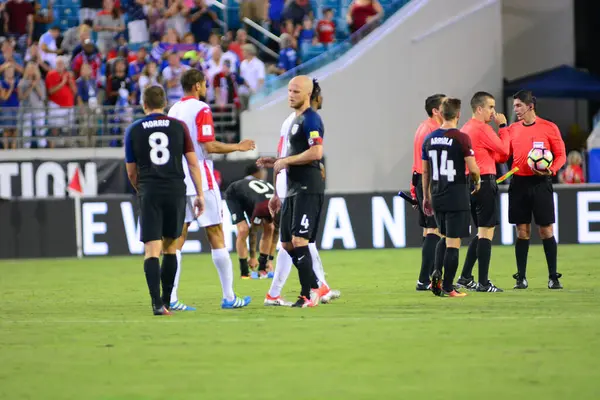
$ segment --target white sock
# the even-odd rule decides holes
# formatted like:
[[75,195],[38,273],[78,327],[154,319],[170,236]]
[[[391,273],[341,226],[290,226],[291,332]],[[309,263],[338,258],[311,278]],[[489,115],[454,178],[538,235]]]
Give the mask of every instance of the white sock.
[[313,265],[313,270],[316,276],[320,283],[329,286],[325,279],[325,275],[322,263],[315,243],[309,243],[309,248],[312,259]]
[[280,296],[282,290],[290,274],[293,262],[291,257],[288,252],[284,248],[280,248],[278,252],[274,274],[273,280],[270,288],[268,294],[272,297],[276,297]]
[[229,301],[234,300],[235,296],[233,289],[233,265],[229,253],[225,247],[221,249],[214,249],[211,251],[213,262],[218,272],[221,283],[223,294],[223,298]]
[[177,268],[176,274],[175,277],[173,289],[171,294],[170,303],[174,303],[178,301],[178,297],[177,292],[180,278],[181,268],[181,260],[182,256],[181,254],[181,250],[176,250]]

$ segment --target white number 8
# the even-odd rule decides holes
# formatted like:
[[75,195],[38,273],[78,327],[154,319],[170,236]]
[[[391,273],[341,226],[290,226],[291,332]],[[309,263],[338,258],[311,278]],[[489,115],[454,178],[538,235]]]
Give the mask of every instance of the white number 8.
[[153,132],[149,137],[149,146],[151,147],[150,154],[150,159],[153,164],[158,165],[164,165],[169,161],[170,157],[170,153],[168,148],[169,142],[169,138],[165,133],[161,132]]

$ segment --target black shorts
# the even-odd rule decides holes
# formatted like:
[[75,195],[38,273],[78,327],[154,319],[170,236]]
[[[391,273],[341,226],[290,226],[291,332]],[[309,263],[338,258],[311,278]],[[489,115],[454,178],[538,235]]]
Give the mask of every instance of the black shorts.
[[413,181],[413,185],[415,188],[417,199],[417,203],[419,214],[419,225],[424,228],[437,228],[438,226],[434,216],[429,217],[425,215],[422,208],[423,204],[423,194],[422,179],[422,175],[415,172],[412,179]]
[[227,198],[226,203],[231,216],[233,226],[242,221],[247,221],[244,209],[238,200],[234,198]]
[[500,208],[498,191],[498,187],[495,181],[496,179],[495,175],[483,175],[481,178],[481,186],[479,192],[474,195],[471,195],[471,215],[476,227],[494,227],[499,225],[500,217]]
[[170,238],[174,239],[181,236],[183,226],[185,218],[186,195],[176,196],[171,194],[167,195],[157,195],[149,194],[140,196],[139,200],[140,204],[140,216],[141,236],[140,240],[145,243],[150,241],[159,240],[163,238]]
[[320,194],[307,194],[301,193],[294,196],[285,198],[282,205],[280,226],[281,232],[281,242],[291,242],[293,236],[299,237],[307,239],[311,242],[315,241],[319,226],[321,211],[324,199],[324,195]]
[[457,211],[435,212],[435,219],[442,235],[448,238],[464,238],[470,236],[470,222],[471,216],[469,211],[465,210],[463,211]]
[[547,226],[555,223],[554,200],[554,195],[552,183],[550,177],[542,176],[514,176],[511,181],[508,192],[509,194],[509,222],[512,224],[530,224],[532,220],[532,214],[535,222],[539,226]]

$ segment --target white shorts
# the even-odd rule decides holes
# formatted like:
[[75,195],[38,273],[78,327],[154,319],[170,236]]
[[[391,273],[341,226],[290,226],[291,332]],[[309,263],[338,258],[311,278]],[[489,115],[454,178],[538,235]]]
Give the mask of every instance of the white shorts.
[[205,227],[222,224],[223,220],[223,208],[221,194],[219,190],[208,190],[204,192],[205,205],[203,214],[197,219],[194,217],[193,202],[195,196],[188,196],[188,200],[186,210],[185,223],[190,223],[196,219],[200,227]]

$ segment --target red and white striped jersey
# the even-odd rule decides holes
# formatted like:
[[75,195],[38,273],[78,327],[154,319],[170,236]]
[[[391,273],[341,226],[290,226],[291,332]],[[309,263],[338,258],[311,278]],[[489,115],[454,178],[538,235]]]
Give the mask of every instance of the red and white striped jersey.
[[[215,134],[212,113],[209,106],[205,103],[191,96],[183,97],[183,98],[172,106],[168,112],[168,116],[175,118],[185,123],[188,129],[193,142],[195,151],[199,161],[202,178],[203,191],[219,189],[213,172],[213,162],[210,157],[203,144],[215,140]],[[197,195],[196,191],[190,175],[188,165],[184,158],[183,163],[185,174],[186,191],[187,195]]]
[[[288,118],[284,121],[281,127],[279,144],[278,145],[278,157],[283,157],[287,156],[287,149],[288,135],[290,131],[292,123],[296,117],[296,113],[292,112]],[[284,168],[278,175],[276,181],[276,187],[277,195],[281,198],[285,198],[287,194],[287,172]]]

